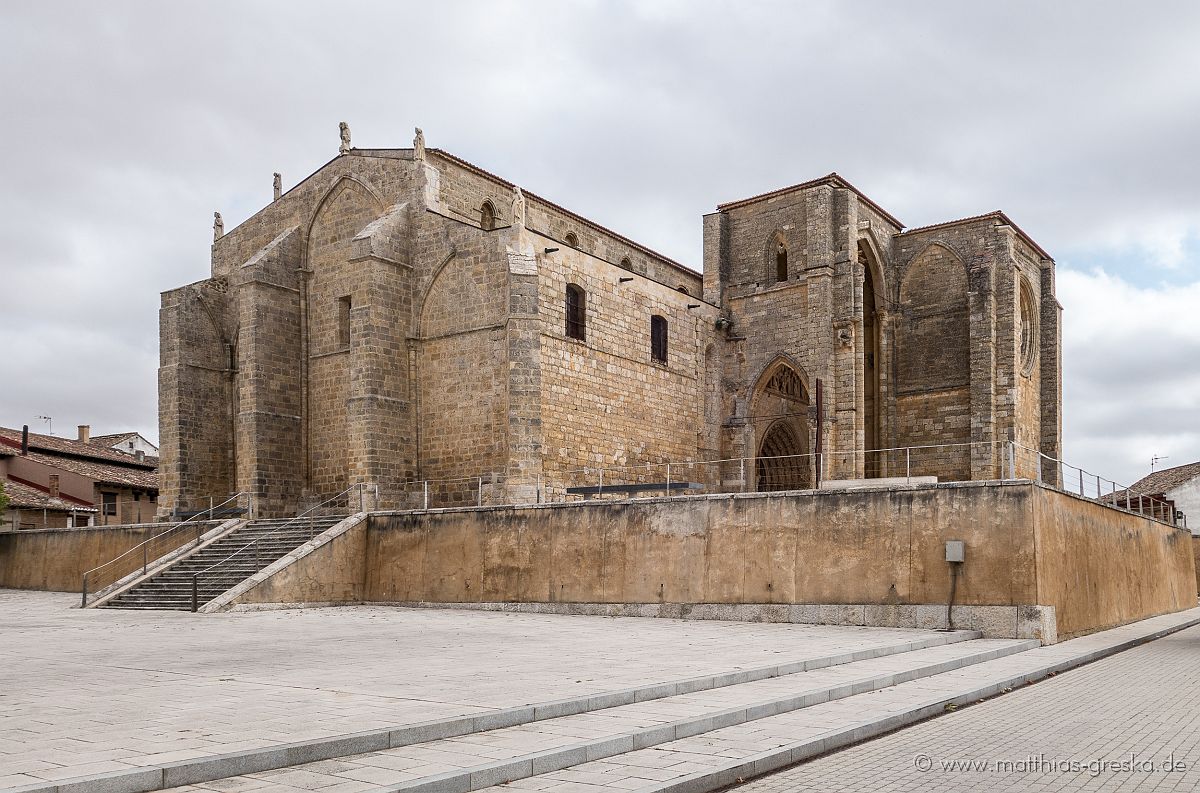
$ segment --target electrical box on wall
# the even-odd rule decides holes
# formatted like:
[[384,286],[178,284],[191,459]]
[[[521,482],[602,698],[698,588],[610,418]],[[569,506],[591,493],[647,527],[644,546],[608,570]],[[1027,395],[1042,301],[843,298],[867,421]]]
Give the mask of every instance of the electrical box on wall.
[[945,547],[945,558],[947,562],[954,563],[961,563],[965,561],[965,545],[963,541],[957,540],[947,540]]

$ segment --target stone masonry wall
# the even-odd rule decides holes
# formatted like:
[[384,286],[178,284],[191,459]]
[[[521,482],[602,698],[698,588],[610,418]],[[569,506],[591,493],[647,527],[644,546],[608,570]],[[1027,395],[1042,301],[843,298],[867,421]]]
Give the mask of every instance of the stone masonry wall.
[[933,475],[944,481],[959,481],[970,478],[971,409],[970,404],[970,322],[965,264],[951,251],[940,245],[930,245],[907,267],[900,288],[900,305],[896,320],[897,352],[895,367],[895,445],[900,447],[942,445],[957,445],[944,451],[922,450],[920,465],[912,472],[916,475]]
[[160,515],[177,508],[197,508],[213,497],[221,499],[235,491],[233,421],[235,402],[233,390],[235,328],[227,295],[228,279],[213,279],[163,293],[160,314],[159,420],[160,424]]
[[[219,239],[213,247],[211,283],[223,285],[229,293],[214,332],[204,330],[205,315],[183,289],[164,294],[160,383],[163,494],[161,512],[170,511],[181,498],[251,488],[268,508],[295,509],[303,491],[320,496],[342,488],[350,477],[380,479],[379,458],[370,447],[380,444],[395,451],[388,466],[411,472],[412,449],[379,435],[397,436],[394,419],[380,419],[386,410],[358,410],[351,422],[353,399],[389,399],[399,388],[380,372],[379,354],[405,356],[404,336],[411,324],[407,287],[388,289],[396,279],[378,278],[381,255],[394,250],[385,244],[364,256],[354,237],[388,208],[412,202],[416,188],[411,151],[398,150],[381,157],[362,153],[337,157]],[[360,341],[355,365],[350,368],[345,344],[337,340],[337,298],[351,296]],[[234,383],[226,349],[223,364],[214,364],[213,345],[237,348],[240,323],[246,323],[248,349],[238,365],[252,367]],[[299,241],[288,241],[285,261],[269,264],[270,278],[257,275],[287,230],[295,229]],[[228,397],[215,394],[218,368],[226,374]],[[309,459],[314,428],[319,441],[313,478]],[[295,279],[296,270],[309,270],[317,292],[308,295],[309,277]],[[399,332],[375,333],[400,316]],[[406,426],[413,425],[407,405],[400,406]],[[247,397],[254,402],[243,409],[237,402]],[[273,378],[268,388],[260,378]]]
[[[780,416],[761,414],[760,393],[780,365],[794,372],[804,385],[804,399],[786,412],[795,432],[805,439],[791,454],[821,452],[825,478],[863,477],[866,460],[862,452],[866,421],[882,422],[882,417],[867,417],[861,383],[868,340],[862,337],[862,289],[864,266],[875,266],[876,291],[885,295],[889,281],[885,260],[864,264],[859,254],[859,239],[882,221],[877,213],[866,213],[859,219],[860,202],[854,192],[826,183],[730,208],[706,225],[706,270],[722,273],[723,283],[709,283],[712,296],[722,300],[732,322],[722,360],[726,411],[723,418],[722,455],[733,457],[755,457]],[[774,257],[778,240],[787,246],[787,280],[778,282]],[[816,381],[823,383],[822,437],[817,439]],[[884,336],[877,367],[885,367],[891,348]],[[880,312],[880,328],[886,328],[886,312]],[[877,244],[872,253],[882,255]]]
[[[1053,264],[1017,231],[992,215],[907,232],[837,176],[729,206],[705,218],[705,277],[529,192],[525,227],[512,226],[512,184],[442,151],[358,150],[334,159],[213,244],[211,279],[163,294],[160,386],[163,512],[190,501],[250,489],[269,511],[285,511],[358,482],[378,483],[383,506],[413,506],[415,484],[427,479],[487,476],[485,500],[532,496],[532,481],[571,485],[567,471],[600,465],[640,467],[628,479],[662,480],[666,472],[643,466],[683,460],[754,457],[770,435],[775,452],[811,455],[803,480],[810,481],[819,448],[826,479],[898,474],[898,459],[876,447],[970,442],[970,450],[920,462],[946,480],[1001,476],[1001,445],[1009,440],[1057,453],[1061,437],[1059,311],[1053,292]],[[588,297],[586,341],[565,338],[563,308],[566,283],[581,285]],[[750,470],[691,470],[682,477],[740,488],[754,487]],[[650,359],[650,317],[667,320],[669,356],[665,365]],[[1020,294],[1030,295],[1034,352],[1022,359]],[[867,335],[864,283],[869,272],[874,286],[877,337]],[[480,497],[478,480],[442,497],[461,504]],[[775,245],[787,246],[787,279],[775,278]],[[817,437],[816,385],[820,380],[824,405]],[[495,224],[483,229],[485,201]]]
[[298,227],[291,227],[239,269],[240,282],[237,288],[239,316],[239,410],[237,426],[238,472],[237,491],[256,493],[262,514],[282,514],[300,502],[305,483],[301,388],[301,343],[300,270],[302,242]]
[[[366,226],[383,213],[385,207],[356,181],[343,181],[325,198],[312,223],[308,241],[307,263],[309,272],[306,294],[308,357],[308,411],[307,424],[309,471],[309,486],[315,494],[331,496],[349,486],[350,445],[355,440],[350,437],[346,412],[351,384],[351,350],[355,343],[354,327],[367,302],[358,265],[350,261],[351,241]],[[349,303],[349,316],[345,316],[345,301]],[[350,331],[346,334],[344,324],[348,318]]]
[[[999,384],[1010,377],[999,363],[1006,360],[1006,333],[1011,333],[1010,297],[997,282],[997,273],[1010,265],[1011,239],[989,217],[904,232],[895,239],[894,251],[902,282],[917,286],[914,303],[901,302],[906,315],[921,321],[896,328],[898,350],[911,349],[916,354],[903,363],[904,353],[897,355],[897,387],[902,390],[903,370],[925,379],[916,383],[918,393],[932,393],[944,389],[936,404],[944,409],[952,389],[967,389],[953,398],[957,407],[955,418],[928,441],[920,441],[921,435],[896,436],[896,445],[916,445],[920,443],[967,443],[961,459],[950,449],[945,453],[956,461],[942,474],[947,477],[985,479],[1001,477],[1002,446],[1011,423],[997,413]],[[950,324],[934,330],[919,311],[930,299]],[[900,420],[904,406],[898,391],[896,402],[896,428],[913,425],[912,419]],[[938,424],[940,418],[928,415],[925,419]],[[939,286],[949,294],[937,298]]]
[[[618,266],[625,260],[633,271],[672,288],[684,287],[692,296],[700,296],[702,289],[700,274],[526,191],[527,205],[526,227],[550,239],[552,245],[565,246],[568,234],[575,234],[577,247],[597,258]],[[490,201],[495,209],[497,226],[506,226],[512,223],[512,183],[473,167],[458,159],[441,152],[430,152],[430,161],[439,171],[437,190],[438,210],[453,218],[475,225],[479,225],[481,207],[485,201]]]
[[[713,339],[716,309],[696,298],[627,271],[581,251],[563,248],[538,257],[539,313],[542,329],[540,361],[544,467],[553,494],[564,486],[598,484],[596,473],[584,474],[579,468],[628,467],[633,470],[608,472],[607,482],[666,481],[665,463],[699,459],[704,398],[704,349]],[[565,295],[568,282],[580,286],[586,295],[586,330],[584,341],[566,337]],[[668,353],[666,364],[652,360],[650,322],[654,314],[667,320]],[[715,471],[677,467],[673,479],[713,477]],[[534,248],[552,247],[553,240],[534,235]]]
[[[433,215],[428,222],[437,227],[454,252],[433,274],[433,279],[421,301],[419,317],[419,353],[416,376],[419,385],[420,479],[441,480],[503,474],[506,468],[506,410],[504,322],[506,309],[507,268],[499,232],[487,232]],[[431,497],[437,506],[474,503],[477,493],[477,482],[436,483]]]

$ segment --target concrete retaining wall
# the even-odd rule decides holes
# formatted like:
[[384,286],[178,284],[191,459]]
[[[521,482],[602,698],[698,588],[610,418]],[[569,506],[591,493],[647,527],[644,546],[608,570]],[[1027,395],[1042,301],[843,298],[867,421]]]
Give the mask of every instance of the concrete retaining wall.
[[369,522],[365,513],[358,513],[337,524],[203,607],[204,612],[224,610],[232,605],[236,607],[251,607],[257,604],[269,604],[273,606],[356,603],[365,601],[365,589],[367,538]]
[[[80,592],[82,573],[113,559],[141,542],[167,530],[171,524],[138,524],[138,525],[64,529],[28,530],[0,533],[0,587],[51,591]],[[155,544],[161,555],[195,537],[188,531],[179,533],[178,537],[168,537]],[[202,531],[218,523],[200,523]]]
[[1200,594],[1200,535],[1193,535],[1192,540],[1194,559],[1197,572],[1197,590]]
[[1160,614],[1197,606],[1195,561],[1189,532],[1044,488],[1033,489],[1036,559],[1037,603],[1055,605],[1059,637],[1068,638]]
[[[951,566],[943,560],[945,540],[964,540],[967,551],[955,592],[956,615],[993,634],[1035,635],[1064,638],[1195,605],[1195,565],[1188,533],[1027,482],[991,482],[834,492],[693,497],[625,502],[373,515],[368,532],[364,574],[367,601],[418,603],[729,604],[847,605],[863,608],[825,611],[838,616],[872,613],[866,606],[945,606],[950,596]],[[906,613],[907,609],[875,609],[875,614]]]
[[966,540],[970,555],[958,583],[957,604],[1036,604],[1031,486],[982,485],[809,493],[703,497],[400,514],[373,516],[368,541],[367,599],[375,601],[476,602],[487,601],[646,603],[778,603],[782,604],[947,603],[951,569],[944,559],[944,540]]

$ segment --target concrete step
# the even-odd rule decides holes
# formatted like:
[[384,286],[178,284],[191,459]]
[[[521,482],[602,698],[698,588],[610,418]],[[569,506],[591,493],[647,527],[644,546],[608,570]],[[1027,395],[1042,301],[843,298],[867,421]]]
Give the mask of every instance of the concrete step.
[[[842,663],[789,670],[784,674],[755,680],[733,674],[725,679],[728,684],[671,694],[661,689],[663,696],[625,699],[596,697],[595,706],[582,711],[565,703],[546,703],[504,714],[484,714],[452,724],[430,725],[391,735],[391,748],[338,758],[337,766],[347,774],[338,778],[327,763],[299,764],[289,769],[318,787],[371,778],[384,786],[372,789],[395,791],[468,791],[549,772],[759,720],[950,671],[1032,649],[1036,641],[975,639]],[[264,779],[230,779],[231,789],[248,789]],[[286,774],[271,779],[286,784]]]
[[[191,601],[191,596],[190,592],[186,594],[148,594],[132,596],[120,596],[109,603],[114,606],[139,605],[162,603],[174,603],[187,605],[190,609]],[[199,590],[197,601],[199,606],[206,603],[223,593],[226,589]]]
[[253,568],[261,568],[266,562],[275,560],[294,550],[296,546],[271,552],[261,551],[258,558],[263,564],[256,563],[253,553],[247,554],[247,558],[244,562],[239,556],[229,560],[229,554],[208,558],[190,559],[173,565],[162,572],[172,571],[176,572],[187,571],[189,575],[214,566],[222,562],[226,562],[213,570],[243,570]]
[[[980,639],[764,680],[545,720],[536,724],[498,728],[473,735],[425,742],[420,744],[342,758],[341,763],[362,768],[390,768],[395,780],[377,789],[410,793],[433,790],[470,791],[660,746],[737,727],[748,735],[761,728],[760,722],[800,710],[948,672],[1032,649],[1039,643],[1032,640],[984,640]],[[321,766],[297,765],[294,771],[320,773]]]
[[[566,769],[523,777],[518,786],[527,790],[586,791],[593,793],[709,793],[869,739],[979,701],[1200,623],[1199,609],[1192,609],[1064,642],[982,662],[875,691],[821,703],[797,712],[777,715],[603,758],[599,757]],[[501,777],[490,787],[475,786],[473,775],[471,787],[453,789],[502,793],[512,790]],[[415,789],[404,782],[371,788],[376,791],[411,791]],[[423,790],[450,790],[439,780]],[[511,774],[501,762],[496,764],[492,773]]]
[[[137,793],[220,780],[211,790],[306,789],[397,791],[468,791],[514,779],[513,785],[485,789],[490,793],[511,793],[512,788],[597,793],[707,793],[944,712],[947,704],[968,704],[1200,623],[1200,608],[1150,619],[1046,647],[1038,647],[917,679],[907,679],[917,647],[937,647],[972,636],[964,633],[915,633],[920,643],[871,648],[864,651],[640,687],[441,720],[286,744],[263,746],[223,755],[149,764],[143,768],[46,782],[15,789],[12,793],[61,793],[85,789]],[[772,716],[756,709],[753,720],[721,727],[716,714],[700,731],[643,748],[624,742],[630,731],[615,730],[600,711],[703,692],[721,694],[723,688],[790,675],[808,683],[774,692],[771,703],[807,693],[816,679],[799,674],[870,659],[884,660],[898,653],[910,653],[891,660],[905,662],[890,671],[897,684],[871,693],[853,693],[858,678],[844,675],[831,681],[830,691],[850,685],[849,695]],[[509,733],[512,740],[499,738],[499,732],[519,726],[561,738],[565,732],[596,746],[589,761],[587,747],[572,766],[546,771],[563,747],[531,752],[528,732]],[[456,737],[453,751],[412,759],[398,758],[396,751],[429,749],[431,744]],[[573,714],[587,714],[595,720],[589,731],[553,729],[552,723]],[[671,719],[708,719],[706,712],[677,712],[656,714],[660,728]],[[459,770],[430,775],[430,760],[454,765]],[[465,752],[485,755],[490,762],[478,766],[459,756]],[[710,704],[740,711],[745,700]],[[875,668],[876,677],[889,668]]]
[[[597,689],[576,697],[423,722],[403,724],[362,732],[311,739],[298,743],[252,748],[225,755],[157,763],[142,770],[105,775],[103,787],[84,778],[67,782],[81,782],[80,790],[108,790],[129,793],[217,779],[391,747],[407,746],[453,736],[468,736],[517,725],[536,725],[561,717],[702,692],[916,650],[959,643],[977,638],[981,634],[969,631],[941,632],[912,631],[907,638],[893,639],[890,643],[865,646],[853,641],[860,649],[791,658],[761,667],[739,668],[724,672],[615,690]],[[230,781],[231,789],[261,788],[265,781],[257,779],[250,783]],[[39,793],[53,793],[48,787]]]
[[[180,572],[170,577],[164,576],[155,578],[143,583],[139,588],[160,588],[165,587],[170,588],[184,584],[190,587],[192,582],[192,573],[184,573]],[[232,580],[237,581],[243,580],[248,576],[244,571],[221,570],[199,577],[198,583],[201,584]],[[249,573],[257,572],[257,568]]]

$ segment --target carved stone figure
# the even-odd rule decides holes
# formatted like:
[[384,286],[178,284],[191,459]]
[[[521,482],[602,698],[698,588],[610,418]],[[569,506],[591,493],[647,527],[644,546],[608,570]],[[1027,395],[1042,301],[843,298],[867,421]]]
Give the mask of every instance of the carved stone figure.
[[425,160],[425,139],[422,129],[418,127],[415,129],[414,148],[414,157],[418,160]]
[[274,200],[278,200],[282,194],[281,174],[276,171],[273,175],[273,186]]
[[351,132],[348,123],[343,121],[339,123],[340,141],[339,154],[346,154],[350,152],[351,148]]
[[220,212],[214,212],[213,233],[214,231],[214,242],[223,236],[224,228],[223,220]]
[[524,227],[526,222],[526,202],[522,192],[519,186],[514,186],[513,190],[512,211],[512,225]]

